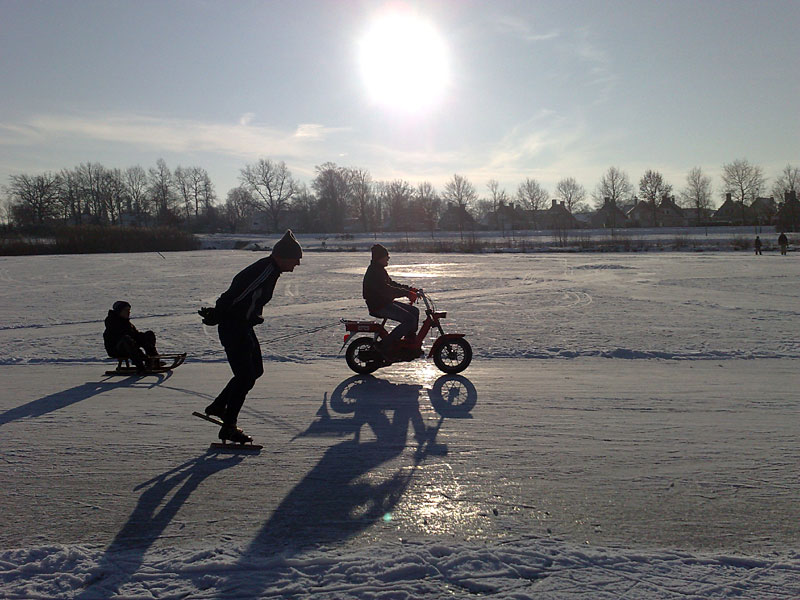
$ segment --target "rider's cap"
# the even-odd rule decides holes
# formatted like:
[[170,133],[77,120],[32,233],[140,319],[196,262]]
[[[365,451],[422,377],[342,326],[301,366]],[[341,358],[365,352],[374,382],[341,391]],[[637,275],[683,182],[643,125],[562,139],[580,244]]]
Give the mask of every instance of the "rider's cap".
[[112,306],[112,311],[116,313],[120,313],[123,309],[128,308],[132,307],[131,306],[128,302],[120,300],[121,301],[116,301]]
[[375,259],[381,258],[390,255],[388,251],[382,244],[376,244],[371,247],[372,258]]
[[298,259],[302,258],[302,248],[294,236],[291,230],[287,230],[283,237],[273,246],[272,255],[276,257],[290,259]]

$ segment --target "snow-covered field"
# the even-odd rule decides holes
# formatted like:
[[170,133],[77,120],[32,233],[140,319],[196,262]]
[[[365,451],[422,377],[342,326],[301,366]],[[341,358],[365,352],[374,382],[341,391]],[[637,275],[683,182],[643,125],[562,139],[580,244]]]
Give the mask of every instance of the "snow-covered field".
[[[295,273],[282,276],[260,332],[267,370],[248,399],[239,423],[266,448],[248,456],[207,451],[216,429],[189,414],[206,406],[230,375],[213,328],[202,327],[195,309],[213,302],[236,272],[260,256],[249,252],[206,251],[189,253],[0,258],[0,438],[3,450],[0,466],[0,596],[10,598],[432,598],[484,596],[510,598],[800,598],[800,419],[800,341],[800,261],[791,256],[726,253],[618,255],[393,255],[392,276],[425,287],[448,314],[449,329],[466,333],[475,350],[475,362],[460,376],[444,376],[425,361],[396,366],[369,377],[353,377],[338,354],[344,332],[338,326],[305,336],[273,340],[349,317],[367,318],[359,292],[367,254],[309,253]],[[189,351],[188,363],[165,377],[103,377],[102,318],[117,298],[131,301],[135,325],[158,333],[161,351]]]

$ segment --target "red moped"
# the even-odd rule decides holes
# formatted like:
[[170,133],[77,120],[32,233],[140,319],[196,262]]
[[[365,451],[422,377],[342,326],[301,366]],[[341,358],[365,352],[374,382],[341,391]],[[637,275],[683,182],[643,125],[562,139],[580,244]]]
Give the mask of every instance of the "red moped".
[[[416,293],[425,303],[425,318],[413,340],[400,340],[395,357],[388,361],[376,347],[377,343],[389,335],[385,327],[387,319],[381,321],[358,321],[342,319],[346,332],[342,349],[347,346],[345,356],[348,366],[358,374],[367,374],[394,363],[411,361],[424,356],[423,341],[432,328],[438,329],[439,335],[427,354],[441,371],[448,373],[459,373],[468,367],[472,358],[472,348],[464,338],[464,334],[444,332],[440,321],[448,316],[446,312],[437,312],[433,300],[421,289]],[[368,333],[372,336],[358,336],[359,333]]]

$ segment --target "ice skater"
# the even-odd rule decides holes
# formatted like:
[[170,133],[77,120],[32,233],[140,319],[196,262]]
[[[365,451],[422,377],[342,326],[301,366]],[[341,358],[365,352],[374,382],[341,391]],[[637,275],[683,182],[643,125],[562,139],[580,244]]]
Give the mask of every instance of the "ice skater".
[[206,415],[220,418],[223,423],[219,433],[220,440],[243,444],[253,440],[237,426],[238,416],[247,394],[264,372],[260,347],[253,326],[263,323],[262,308],[271,300],[276,283],[281,273],[290,272],[301,263],[302,249],[291,231],[287,230],[284,236],[274,245],[271,255],[250,265],[235,276],[228,290],[219,297],[214,308],[201,310],[205,324],[218,324],[218,334],[225,351],[233,376],[215,400],[205,408]]
[[[383,341],[377,346],[383,357],[390,361],[397,355],[398,342],[404,337],[411,339],[416,333],[419,323],[419,311],[413,304],[417,296],[417,288],[395,282],[391,279],[386,270],[390,259],[388,250],[380,244],[376,244],[371,247],[372,259],[363,279],[363,297],[367,304],[370,315],[400,322]],[[407,297],[411,300],[412,304],[401,303],[394,299],[400,297]]]
[[762,241],[761,241],[759,236],[756,236],[754,243],[755,254],[758,255],[762,255]]
[[157,361],[158,352],[156,348],[156,337],[153,331],[139,332],[130,320],[131,305],[126,301],[121,300],[114,303],[104,320],[105,328],[103,334],[104,346],[109,356],[113,358],[131,360],[136,367],[138,373],[144,373],[149,366],[158,366]]
[[786,255],[788,246],[788,239],[785,233],[782,231],[778,238],[778,242],[780,249],[781,255]]

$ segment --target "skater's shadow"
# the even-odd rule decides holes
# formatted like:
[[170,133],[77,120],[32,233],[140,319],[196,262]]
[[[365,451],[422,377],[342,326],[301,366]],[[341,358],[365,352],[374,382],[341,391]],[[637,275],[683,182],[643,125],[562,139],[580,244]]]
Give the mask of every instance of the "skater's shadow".
[[144,489],[130,517],[103,554],[96,567],[91,570],[83,591],[76,599],[84,600],[116,597],[120,589],[141,567],[146,552],[161,535],[190,496],[204,480],[220,471],[239,464],[243,459],[242,455],[232,455],[210,450],[205,453],[137,486],[134,491]]
[[[281,550],[288,555],[299,555],[305,547],[338,543],[355,535],[381,520],[390,520],[396,506],[411,483],[418,467],[430,456],[445,456],[448,451],[447,445],[435,441],[445,417],[440,415],[436,424],[426,424],[420,409],[420,385],[396,384],[370,376],[358,376],[344,381],[331,394],[331,409],[351,416],[344,418],[331,416],[325,398],[315,421],[300,437],[353,435],[351,439],[344,440],[328,448],[320,460],[290,492],[276,508],[240,559],[243,567]],[[281,562],[247,575],[247,594],[256,596],[285,580],[287,574],[281,572]],[[226,590],[239,587],[240,582],[229,580],[223,585]],[[367,428],[375,438],[365,442]],[[220,591],[217,597],[223,598],[230,593]]]
[[149,388],[160,384],[167,378],[160,374],[154,382],[151,376],[146,379],[135,376],[127,377],[122,380],[107,378],[99,382],[88,382],[75,387],[57,392],[0,413],[0,426],[21,419],[38,417],[62,409],[100,394],[123,387],[143,386]]

